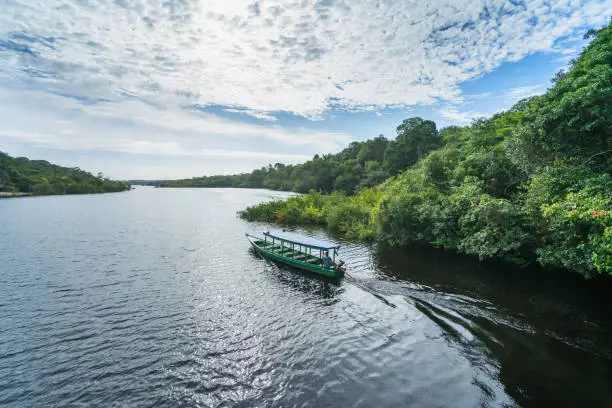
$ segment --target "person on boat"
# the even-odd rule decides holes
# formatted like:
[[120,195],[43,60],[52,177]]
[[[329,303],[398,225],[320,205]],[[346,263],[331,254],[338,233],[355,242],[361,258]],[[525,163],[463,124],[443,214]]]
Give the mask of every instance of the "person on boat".
[[321,265],[325,268],[330,268],[333,264],[332,258],[329,256],[329,252],[325,250],[324,255],[322,258],[323,264]]

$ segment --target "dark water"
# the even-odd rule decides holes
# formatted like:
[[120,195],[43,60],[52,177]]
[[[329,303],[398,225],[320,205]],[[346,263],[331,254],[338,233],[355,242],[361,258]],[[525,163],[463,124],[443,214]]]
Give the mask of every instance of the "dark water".
[[131,192],[105,195],[25,198],[0,201],[0,405],[11,407],[107,407],[252,406],[383,407],[612,406],[612,310],[604,289],[569,278],[551,279],[541,273],[485,264],[435,251],[400,251],[345,242],[342,255],[359,284],[329,282],[268,263],[249,251],[243,232],[262,232],[268,225],[249,224],[236,218],[236,210],[280,194],[258,190],[175,190],[140,188]]

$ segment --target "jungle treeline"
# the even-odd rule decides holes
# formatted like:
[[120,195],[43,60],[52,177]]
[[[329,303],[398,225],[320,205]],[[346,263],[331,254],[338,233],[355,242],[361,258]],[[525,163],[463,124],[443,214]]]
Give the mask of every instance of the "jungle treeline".
[[30,160],[24,157],[14,158],[0,151],[0,193],[41,195],[95,193],[116,192],[130,189],[129,185],[121,182],[109,180],[100,173],[96,176],[77,168],[70,168],[58,166],[43,160]]
[[612,274],[612,76],[612,25],[586,33],[590,43],[568,69],[557,74],[546,94],[520,101],[509,110],[487,119],[476,120],[469,126],[438,129],[434,122],[418,118],[406,119],[397,129],[397,139],[388,140],[381,136],[365,142],[355,142],[339,154],[317,157],[303,165],[289,166],[277,164],[242,175],[209,177],[174,182],[167,185],[259,187],[307,193],[284,201],[273,201],[248,208],[239,214],[245,219],[288,224],[316,224],[328,227],[355,238],[375,240],[397,246],[432,245],[485,259],[500,258],[524,264],[534,263],[567,269],[587,277]]

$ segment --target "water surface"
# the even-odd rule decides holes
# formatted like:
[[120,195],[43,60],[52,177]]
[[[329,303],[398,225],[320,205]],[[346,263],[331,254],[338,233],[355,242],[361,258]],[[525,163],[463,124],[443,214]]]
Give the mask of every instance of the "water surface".
[[[612,406],[612,311],[605,291],[571,278],[551,280],[549,275],[496,264],[481,264],[473,260],[431,250],[398,250],[343,241],[342,257],[359,283],[328,281],[269,263],[249,250],[243,232],[264,232],[270,225],[244,222],[236,217],[236,210],[284,194],[262,190],[210,189],[158,189],[142,187],[122,194],[18,198],[0,201],[0,405],[12,407],[86,406],[165,407],[196,406],[440,407],[509,406]],[[306,234],[328,238],[323,231],[301,231]]]

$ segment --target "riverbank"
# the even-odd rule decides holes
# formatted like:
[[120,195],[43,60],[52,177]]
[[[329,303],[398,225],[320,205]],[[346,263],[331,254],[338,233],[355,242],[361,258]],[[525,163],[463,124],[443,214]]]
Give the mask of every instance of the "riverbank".
[[57,196],[80,195],[90,195],[103,194],[118,193],[132,190],[134,188],[128,188],[128,189],[116,191],[105,191],[93,192],[61,193],[52,194],[50,193],[43,194],[25,193],[12,193],[0,192],[0,199],[20,198],[31,197]]
[[[374,189],[367,189],[355,196],[345,196],[341,194],[323,195],[316,192],[248,207],[238,213],[241,219],[287,225],[319,225],[349,238],[381,242],[395,247],[424,246],[438,247],[485,260],[498,259],[523,265],[536,263],[545,267],[558,268],[577,273],[587,278],[609,275],[612,267],[609,256],[612,251],[612,212],[605,207],[611,203],[605,194],[596,192],[612,182],[585,188],[568,197],[564,194],[539,208],[535,208],[528,195],[517,202],[492,197],[482,192],[477,185],[451,190],[451,194],[446,194],[423,179],[423,166],[419,166]],[[520,206],[532,206],[525,211]]]
[[13,198],[31,196],[32,194],[30,193],[25,193],[15,192],[17,193],[9,192],[0,192],[0,198]]

